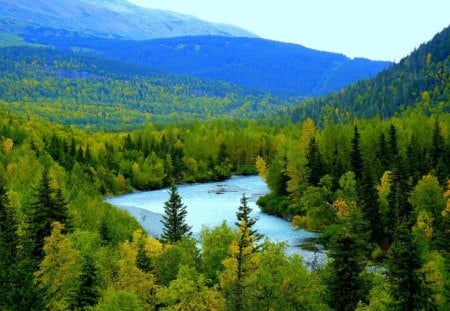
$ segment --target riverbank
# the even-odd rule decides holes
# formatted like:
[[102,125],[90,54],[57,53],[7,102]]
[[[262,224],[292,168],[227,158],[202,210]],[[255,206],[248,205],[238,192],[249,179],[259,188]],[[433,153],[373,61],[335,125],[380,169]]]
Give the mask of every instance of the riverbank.
[[[186,220],[192,227],[193,235],[197,237],[203,226],[212,227],[218,226],[224,221],[230,226],[234,226],[236,219],[236,212],[243,194],[249,198],[249,206],[253,209],[252,216],[259,218],[254,228],[274,242],[287,241],[287,254],[300,254],[304,257],[306,262],[311,262],[319,257],[319,261],[325,261],[325,252],[320,249],[316,252],[299,248],[305,239],[316,237],[315,233],[302,230],[296,231],[289,222],[281,218],[263,213],[256,204],[257,199],[270,191],[267,186],[259,176],[233,176],[232,178],[218,182],[189,184],[180,185],[178,189],[184,203],[187,207],[188,213]],[[122,209],[126,210],[135,217],[147,232],[154,237],[158,237],[162,230],[160,221],[164,211],[163,205],[168,198],[168,188],[146,192],[140,192],[109,198],[106,201]]]

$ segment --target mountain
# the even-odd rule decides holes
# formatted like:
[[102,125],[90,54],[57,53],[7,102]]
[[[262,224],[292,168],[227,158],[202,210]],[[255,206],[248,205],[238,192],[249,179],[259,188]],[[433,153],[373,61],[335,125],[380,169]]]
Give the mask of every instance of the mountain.
[[132,4],[124,0],[61,0],[57,1],[47,0],[0,0],[0,32],[14,33],[18,35],[41,29],[51,29],[55,31],[62,30],[74,32],[81,36],[90,36],[142,40],[164,37],[172,37],[192,35],[215,35],[249,37],[255,36],[249,32],[232,26],[209,23],[190,16],[159,10],[146,9]]
[[38,116],[58,123],[113,130],[127,130],[142,126],[149,122],[200,120],[212,118],[261,118],[285,111],[293,103],[267,94],[244,89],[224,82],[211,81],[159,72],[128,63],[100,58],[83,56],[75,53],[66,53],[47,48],[23,47],[0,48],[0,109],[27,116]]
[[265,92],[269,92],[283,97],[316,96],[324,95],[342,88],[357,80],[373,76],[389,66],[390,62],[375,61],[359,58],[351,59],[341,54],[318,51],[297,45],[256,38],[242,38],[218,36],[196,36],[156,39],[143,41],[80,37],[69,33],[46,31],[33,31],[23,36],[27,42],[49,45],[67,51],[82,51],[87,54],[105,57],[138,64],[150,68],[207,79],[222,81]]
[[418,109],[427,114],[434,112],[450,112],[450,25],[435,35],[433,39],[422,45],[416,50],[396,64],[383,71],[371,79],[361,80],[345,88],[339,92],[324,97],[307,100],[291,109],[285,117],[293,121],[300,121],[310,117],[317,120],[348,120],[354,117],[369,118],[376,116],[383,118],[389,118],[395,115],[411,109]]
[[390,62],[380,62],[363,59],[351,59],[341,54],[318,51],[298,45],[260,39],[246,31],[232,26],[207,23],[193,17],[165,11],[146,9],[132,4],[124,0],[62,0],[58,1],[44,0],[0,0],[0,46],[13,45],[45,45],[68,52],[74,51],[97,57],[104,57],[140,65],[148,68],[205,79],[221,81],[262,92],[269,92],[282,97],[298,97],[321,96],[340,89],[357,80],[373,76],[390,65]]

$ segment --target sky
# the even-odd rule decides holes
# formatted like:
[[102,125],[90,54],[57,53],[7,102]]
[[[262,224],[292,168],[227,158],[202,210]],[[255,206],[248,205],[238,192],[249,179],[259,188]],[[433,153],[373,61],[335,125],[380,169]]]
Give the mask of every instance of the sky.
[[444,0],[221,0],[127,0],[144,7],[162,9],[190,15],[211,22],[230,24],[247,30],[262,38],[299,44],[309,48],[325,51],[341,53],[349,57],[361,57],[377,60],[397,61],[406,56],[421,44],[432,39],[432,37],[450,24],[450,0]]

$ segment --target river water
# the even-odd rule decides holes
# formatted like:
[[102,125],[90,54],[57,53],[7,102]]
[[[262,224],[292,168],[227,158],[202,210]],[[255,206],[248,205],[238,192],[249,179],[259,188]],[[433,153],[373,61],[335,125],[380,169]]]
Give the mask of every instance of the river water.
[[[224,221],[232,227],[236,221],[236,213],[240,204],[240,199],[244,193],[249,199],[248,203],[253,210],[251,216],[259,218],[254,228],[274,242],[287,241],[287,254],[297,253],[303,256],[306,262],[317,261],[322,264],[325,260],[325,255],[323,250],[319,252],[313,252],[301,249],[298,245],[306,238],[316,237],[315,233],[302,230],[297,231],[284,219],[262,213],[256,204],[256,200],[261,196],[269,192],[268,187],[259,176],[236,176],[227,180],[219,182],[179,185],[178,190],[183,202],[187,207],[187,214],[186,221],[192,228],[193,235],[197,238],[202,226],[213,227],[219,225]],[[149,234],[155,237],[159,237],[162,231],[162,225],[160,221],[164,212],[163,203],[169,199],[168,188],[164,189],[145,192],[140,192],[109,198],[106,201],[118,207],[126,210],[135,217]]]

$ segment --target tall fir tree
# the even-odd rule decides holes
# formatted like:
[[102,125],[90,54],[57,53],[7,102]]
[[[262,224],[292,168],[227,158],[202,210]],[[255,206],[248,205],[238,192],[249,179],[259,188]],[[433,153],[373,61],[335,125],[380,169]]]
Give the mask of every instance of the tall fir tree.
[[388,257],[388,277],[390,284],[391,294],[393,298],[392,304],[389,309],[394,310],[411,311],[418,310],[437,310],[432,299],[432,293],[430,289],[424,281],[424,277],[421,271],[422,263],[420,251],[413,238],[410,226],[406,221],[403,221],[397,225],[395,239],[389,250]]
[[333,162],[332,163],[331,172],[333,179],[333,185],[332,190],[335,191],[339,188],[339,181],[341,177],[345,172],[345,170],[339,155],[339,153],[337,145],[335,145],[334,150]]
[[358,185],[358,205],[361,206],[364,217],[368,224],[371,231],[371,242],[381,243],[383,242],[384,232],[381,223],[381,217],[379,207],[377,194],[372,177],[371,170],[369,166],[365,166],[364,169],[362,178]]
[[73,309],[84,310],[90,307],[96,305],[100,296],[100,292],[98,270],[94,260],[91,256],[87,256],[84,260],[81,273],[79,287],[74,299],[75,303],[73,307],[75,308]]
[[241,310],[249,310],[247,296],[251,294],[247,289],[248,280],[252,272],[257,268],[256,259],[259,248],[258,241],[262,237],[253,227],[258,219],[250,216],[252,210],[248,205],[248,199],[244,194],[241,198],[241,203],[236,214],[239,235],[237,240],[233,242],[230,248],[230,256],[223,261],[225,268],[220,277],[221,285],[228,300],[230,310],[240,311]]
[[308,180],[311,185],[316,186],[318,185],[321,178],[325,173],[325,169],[321,154],[316,140],[314,136],[310,139],[307,155],[307,166],[309,169],[309,175]]
[[165,212],[161,221],[163,225],[163,231],[160,239],[166,242],[172,243],[176,242],[180,240],[184,237],[192,235],[190,231],[191,227],[186,223],[186,219],[187,213],[186,206],[182,202],[176,186],[173,183],[169,192],[169,199],[164,204],[164,210]]
[[238,221],[234,224],[240,228],[240,231],[248,231],[249,234],[255,242],[259,241],[262,237],[262,236],[257,230],[253,228],[258,219],[259,218],[251,217],[250,215],[252,211],[251,207],[249,207],[248,202],[248,196],[247,198],[244,193],[241,198],[240,205],[238,210],[236,214],[237,220]]
[[344,231],[338,233],[330,245],[329,255],[332,259],[331,264],[331,276],[327,281],[330,298],[330,305],[334,306],[336,310],[349,311],[354,311],[359,301],[365,298],[364,288],[365,286],[362,274],[365,267],[363,255],[359,244],[356,235]]
[[351,164],[352,170],[355,174],[356,179],[359,181],[362,179],[363,169],[363,162],[361,154],[360,145],[360,135],[357,127],[355,124],[354,129],[354,134],[351,143],[352,143],[351,158]]
[[399,161],[399,157],[397,133],[396,127],[392,124],[391,123],[389,130],[389,142],[388,146],[389,162],[389,169],[393,169],[393,167],[397,165]]
[[34,200],[32,201],[28,218],[28,226],[27,230],[28,236],[31,242],[31,255],[38,261],[43,258],[43,252],[44,238],[50,235],[52,229],[51,224],[55,221],[65,224],[69,222],[67,205],[60,191],[52,189],[50,183],[50,177],[47,169],[43,172],[41,180],[38,186],[35,190]]
[[11,289],[16,287],[15,281],[17,254],[19,243],[19,238],[17,234],[17,223],[13,212],[10,207],[6,189],[4,185],[4,181],[3,176],[0,176],[0,298],[0,309],[11,309],[14,302],[11,293]]

